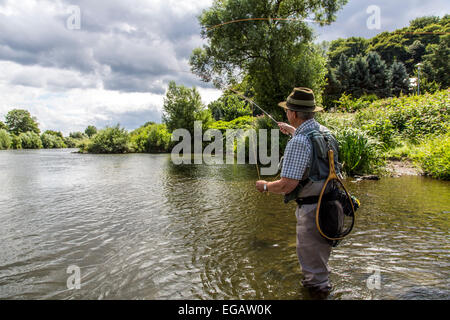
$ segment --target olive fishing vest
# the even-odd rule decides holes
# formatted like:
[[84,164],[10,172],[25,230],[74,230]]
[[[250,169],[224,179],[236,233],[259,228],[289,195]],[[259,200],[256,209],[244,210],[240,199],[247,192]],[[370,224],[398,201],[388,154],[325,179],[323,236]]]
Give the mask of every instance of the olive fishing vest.
[[[338,162],[338,143],[336,139],[326,127],[320,125],[319,129],[308,129],[299,134],[302,134],[308,137],[312,145],[312,151],[310,163],[306,169],[302,179],[296,188],[291,193],[284,195],[284,202],[287,203],[298,198],[303,198],[315,196],[319,196],[325,182],[329,174],[328,150],[331,148],[334,153],[334,157],[336,172],[339,175],[341,166]],[[333,187],[331,183],[325,193],[329,192]]]

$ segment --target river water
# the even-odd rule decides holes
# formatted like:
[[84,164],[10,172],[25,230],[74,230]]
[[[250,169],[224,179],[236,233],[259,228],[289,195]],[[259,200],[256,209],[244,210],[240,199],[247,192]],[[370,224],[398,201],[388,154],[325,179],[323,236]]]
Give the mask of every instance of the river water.
[[[0,151],[0,299],[309,299],[300,282],[302,276],[295,252],[295,205],[283,205],[281,196],[260,194],[253,189],[257,175],[255,165],[172,165],[169,155],[132,154],[128,155],[83,155],[67,150]],[[330,262],[333,290],[329,299],[450,299],[449,221],[450,211],[450,183],[421,177],[400,177],[376,181],[346,182],[350,189],[362,202],[353,233],[334,250]],[[80,272],[80,289],[70,287],[76,267]]]

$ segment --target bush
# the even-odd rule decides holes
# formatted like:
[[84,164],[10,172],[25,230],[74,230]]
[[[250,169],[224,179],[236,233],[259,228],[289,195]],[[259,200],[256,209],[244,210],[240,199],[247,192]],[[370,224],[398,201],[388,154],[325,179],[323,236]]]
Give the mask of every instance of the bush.
[[424,141],[417,147],[417,151],[412,156],[413,160],[423,169],[424,173],[438,179],[450,180],[450,132],[443,136],[438,136]]
[[64,144],[65,144],[67,148],[76,148],[77,146],[77,141],[79,141],[70,137],[65,137],[64,140]]
[[37,133],[30,131],[26,132],[19,135],[19,137],[21,141],[21,147],[24,149],[40,149],[43,147],[42,142],[39,135]]
[[140,128],[136,130],[131,133],[131,141],[133,148],[136,152],[146,152],[150,153],[159,152],[166,152],[170,151],[171,143],[171,135],[168,131],[166,125],[162,124],[150,124]]
[[5,150],[10,148],[12,142],[11,138],[9,134],[6,130],[2,129],[0,129],[0,150]]
[[131,151],[130,142],[130,138],[128,132],[124,129],[117,125],[114,127],[108,127],[104,129],[99,131],[93,138],[91,142],[85,148],[88,152],[101,154],[108,153],[116,154],[119,153],[126,153]]
[[9,146],[13,149],[22,149],[22,142],[21,137],[13,134],[11,134],[11,146]]
[[347,95],[343,93],[339,100],[335,101],[337,105],[336,111],[345,112],[353,112],[369,107],[372,102],[377,100],[377,96],[375,94],[365,95],[357,99],[353,99],[351,95]]
[[50,133],[45,133],[41,135],[41,139],[43,147],[43,148],[47,149],[60,148],[66,148],[66,146],[63,139],[58,135],[48,134]]
[[381,159],[378,155],[378,151],[379,143],[370,137],[363,131],[353,128],[345,128],[334,133],[339,144],[339,161],[342,163],[344,172],[349,175],[369,173],[374,171],[381,165]]
[[381,100],[376,101],[369,107],[359,112],[356,117],[356,124],[368,131],[370,135],[378,138],[389,147],[394,147],[399,137],[413,142],[417,142],[430,135],[443,134],[447,131],[446,126],[449,120],[450,102],[449,95],[447,89],[433,94],[428,94],[421,96],[412,96]]

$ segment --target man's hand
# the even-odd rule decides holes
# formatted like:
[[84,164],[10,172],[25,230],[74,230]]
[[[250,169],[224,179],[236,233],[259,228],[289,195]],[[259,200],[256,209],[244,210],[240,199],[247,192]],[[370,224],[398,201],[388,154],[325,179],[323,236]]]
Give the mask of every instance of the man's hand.
[[264,192],[264,185],[268,183],[267,181],[261,180],[259,181],[257,181],[256,184],[256,189],[260,192]]
[[278,122],[279,127],[281,132],[284,134],[293,136],[295,132],[296,129],[292,126],[286,123],[280,122]]

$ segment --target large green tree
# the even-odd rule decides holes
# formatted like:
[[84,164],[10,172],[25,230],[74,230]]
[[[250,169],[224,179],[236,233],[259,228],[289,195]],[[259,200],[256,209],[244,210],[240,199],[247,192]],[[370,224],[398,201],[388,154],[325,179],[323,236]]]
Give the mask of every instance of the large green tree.
[[424,70],[427,81],[434,81],[440,84],[442,88],[448,88],[450,85],[450,79],[449,75],[450,69],[450,35],[441,36],[439,44],[430,44],[427,48],[427,53],[424,57]]
[[[284,100],[294,87],[299,86],[311,87],[319,95],[324,84],[326,71],[325,58],[320,54],[321,50],[312,44],[313,32],[304,19],[314,19],[324,25],[334,21],[336,13],[348,0],[232,0],[224,1],[216,0],[211,7],[203,12],[199,19],[202,29],[201,34],[208,44],[194,50],[190,60],[192,71],[205,81],[211,81],[219,88],[224,88],[239,82],[246,76],[255,94],[254,99],[263,107],[273,112],[281,112],[277,106],[278,102]],[[229,23],[241,19],[246,21]]]
[[203,128],[207,128],[208,125],[212,120],[211,112],[203,106],[200,95],[195,87],[190,89],[182,85],[177,86],[175,82],[171,81],[164,99],[163,114],[163,122],[167,125],[167,129],[171,132],[176,129],[187,129],[192,135],[194,132],[194,121],[203,121]]
[[91,125],[89,125],[85,130],[85,134],[90,138],[96,134],[97,132],[97,128],[95,126]]
[[390,73],[388,68],[385,62],[381,58],[379,54],[375,52],[369,52],[366,58],[369,74],[369,78],[368,93],[375,94],[379,97],[383,98],[389,96],[391,90],[390,77]]
[[392,93],[397,96],[401,94],[399,93],[407,94],[409,90],[409,79],[407,71],[405,65],[401,62],[397,62],[397,61],[392,64],[390,71],[391,73],[392,89]]
[[6,125],[7,125],[10,132],[16,135],[27,132],[33,132],[40,135],[40,132],[36,118],[31,116],[31,114],[27,110],[17,109],[13,110],[9,111],[5,118]]
[[336,67],[339,63],[341,55],[345,54],[344,55],[349,58],[354,58],[359,55],[365,55],[370,42],[367,39],[359,37],[351,37],[346,39],[340,38],[331,42],[328,52],[329,63],[332,67]]

